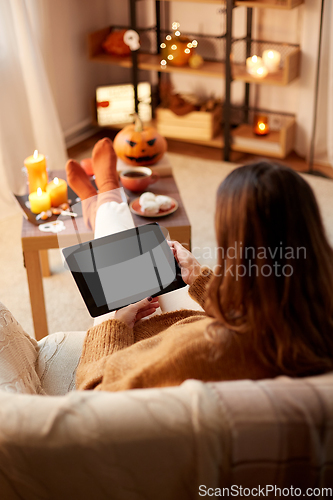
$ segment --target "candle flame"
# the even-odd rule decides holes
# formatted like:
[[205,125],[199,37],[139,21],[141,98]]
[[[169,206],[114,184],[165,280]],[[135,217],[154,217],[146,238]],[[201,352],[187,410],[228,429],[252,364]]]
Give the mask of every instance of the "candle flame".
[[38,150],[35,150],[33,154],[33,158],[36,159],[38,158]]
[[39,186],[37,189],[37,196],[41,196],[42,194],[42,190]]
[[59,180],[56,176],[53,180],[54,184],[58,185],[59,184]]
[[257,69],[257,74],[261,75],[262,73],[263,75],[263,71],[264,71],[262,67],[261,67]]
[[258,125],[259,129],[262,131],[264,131],[266,127],[266,125],[262,122],[261,121]]
[[253,57],[252,55],[252,60],[255,64],[256,63],[258,58],[257,57],[255,54]]
[[268,53],[268,57],[270,58],[274,58],[274,54],[273,51],[269,51]]

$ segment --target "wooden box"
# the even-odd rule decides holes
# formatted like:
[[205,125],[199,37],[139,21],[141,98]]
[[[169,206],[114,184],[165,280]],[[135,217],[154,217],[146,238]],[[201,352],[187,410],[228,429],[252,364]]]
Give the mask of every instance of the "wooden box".
[[218,106],[212,111],[193,111],[183,116],[179,116],[173,113],[170,109],[164,108],[156,108],[156,126],[159,133],[165,137],[180,139],[205,140],[210,140],[220,131],[221,127],[222,110],[220,106]]
[[266,136],[258,137],[253,132],[253,126],[246,124],[242,124],[232,131],[232,150],[235,151],[245,152],[253,154],[277,158],[283,159],[293,150],[295,134],[295,120],[290,120],[279,130],[273,130]]

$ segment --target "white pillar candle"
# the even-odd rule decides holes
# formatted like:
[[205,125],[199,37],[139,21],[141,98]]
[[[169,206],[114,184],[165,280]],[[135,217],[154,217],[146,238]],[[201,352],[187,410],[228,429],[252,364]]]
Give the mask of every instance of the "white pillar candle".
[[281,59],[281,55],[278,51],[274,50],[265,50],[263,53],[262,59],[264,64],[269,72],[274,72],[278,71]]
[[247,72],[253,75],[256,69],[256,68],[262,66],[262,58],[258,56],[254,55],[255,56],[249,57],[246,60],[246,64]]

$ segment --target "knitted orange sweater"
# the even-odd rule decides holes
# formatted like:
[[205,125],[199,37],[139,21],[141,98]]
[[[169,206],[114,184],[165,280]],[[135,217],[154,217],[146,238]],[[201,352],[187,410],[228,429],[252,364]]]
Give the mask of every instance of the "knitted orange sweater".
[[[88,330],[76,376],[76,388],[83,390],[90,389],[116,391],[138,388],[158,387],[178,385],[190,378],[206,381],[231,380],[250,378],[257,379],[275,376],[279,373],[267,369],[263,364],[247,338],[221,328],[209,327],[215,321],[204,313],[188,310],[180,310],[157,315],[136,324],[133,329],[118,320],[109,320]],[[211,275],[205,271],[189,288],[189,295],[203,307],[206,287]]]

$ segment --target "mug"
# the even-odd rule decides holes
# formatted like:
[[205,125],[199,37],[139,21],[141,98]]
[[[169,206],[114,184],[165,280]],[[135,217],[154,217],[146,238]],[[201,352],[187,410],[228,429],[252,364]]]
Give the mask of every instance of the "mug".
[[146,167],[133,167],[122,171],[120,174],[120,179],[123,187],[131,191],[136,192],[141,192],[145,190],[149,185],[154,183],[159,180],[159,175],[153,173],[151,169]]

